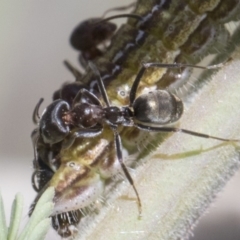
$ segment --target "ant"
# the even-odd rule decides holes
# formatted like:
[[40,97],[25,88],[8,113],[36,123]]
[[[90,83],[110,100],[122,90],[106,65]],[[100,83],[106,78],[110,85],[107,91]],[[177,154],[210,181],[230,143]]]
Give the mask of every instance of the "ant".
[[115,106],[111,106],[106,91],[103,81],[97,68],[90,61],[89,65],[96,76],[100,93],[105,106],[101,104],[100,99],[86,89],[82,88],[75,97],[71,107],[66,101],[59,99],[55,101],[46,108],[39,122],[39,133],[45,143],[53,144],[62,141],[62,148],[69,148],[76,138],[90,138],[95,137],[101,134],[105,125],[109,126],[114,134],[114,139],[117,158],[123,171],[129,182],[132,186],[136,195],[138,204],[139,216],[141,216],[141,201],[133,180],[124,163],[123,159],[121,138],[118,131],[118,126],[135,127],[141,130],[153,132],[180,132],[198,137],[216,139],[222,141],[240,141],[238,140],[221,138],[188,130],[164,125],[178,121],[183,113],[183,102],[175,95],[165,90],[155,90],[136,97],[136,93],[140,82],[146,69],[151,67],[170,68],[192,67],[206,69],[219,68],[222,64],[206,67],[183,64],[164,64],[151,62],[143,64],[134,81],[130,91],[129,100],[129,105],[121,107]]
[[111,39],[114,33],[117,28],[116,24],[108,22],[104,22],[97,24],[95,24],[99,22],[103,19],[99,18],[91,18],[80,23],[73,31],[70,37],[70,43],[73,48],[81,52],[80,57],[79,55],[79,60],[82,66],[85,67],[86,65],[86,61],[95,59],[97,57],[102,56],[102,51],[97,47],[99,46],[97,45],[104,44],[110,39]]
[[[93,60],[98,57],[102,56],[106,49],[106,43],[110,41],[114,34],[117,28],[117,25],[108,21],[113,19],[131,17],[129,18],[134,18],[138,20],[142,20],[141,16],[134,14],[121,14],[112,16],[107,18],[103,18],[109,11],[118,10],[118,11],[125,10],[134,5],[132,4],[125,7],[114,8],[109,10],[104,13],[103,17],[100,18],[91,18],[84,21],[79,24],[73,31],[70,37],[70,43],[73,48],[81,52],[79,56],[79,61],[81,65],[85,68],[87,67],[87,63],[89,60]],[[101,44],[103,47],[99,47]]]

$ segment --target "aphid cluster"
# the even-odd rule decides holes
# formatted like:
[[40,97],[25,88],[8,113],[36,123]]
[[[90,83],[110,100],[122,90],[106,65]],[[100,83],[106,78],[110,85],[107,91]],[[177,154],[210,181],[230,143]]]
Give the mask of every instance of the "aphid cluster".
[[[38,114],[38,110],[42,100],[36,106],[33,119],[38,125],[32,135],[35,152],[34,163],[35,170],[32,176],[32,184],[38,194],[32,206],[33,208],[44,190],[49,186],[55,186],[55,206],[52,218],[52,225],[62,237],[74,236],[77,231],[77,226],[83,216],[82,209],[92,204],[99,196],[103,194],[106,181],[116,174],[122,171],[133,188],[136,194],[139,212],[141,215],[141,201],[133,180],[124,163],[121,133],[123,128],[136,129],[155,132],[174,132],[178,131],[200,137],[217,139],[223,141],[239,141],[216,137],[170,126],[164,126],[178,121],[183,113],[183,102],[175,95],[163,88],[178,80],[176,75],[165,69],[178,68],[182,72],[191,67],[210,51],[211,46],[216,38],[222,39],[226,34],[222,24],[238,17],[235,9],[240,9],[240,3],[235,1],[231,3],[213,1],[201,7],[201,2],[170,1],[138,1],[133,16],[113,35],[116,28],[114,24],[95,18],[83,22],[74,31],[70,40],[73,47],[80,51],[80,63],[86,70],[86,75],[82,74],[69,63],[65,62],[66,67],[71,71],[76,78],[75,82],[66,84],[53,94],[53,101],[44,111],[40,118]],[[101,49],[98,46],[106,41],[112,42],[109,47]],[[212,32],[204,35],[199,39],[199,32]],[[140,64],[139,60],[146,63],[139,69]],[[164,19],[165,13],[172,18]],[[182,11],[189,19],[183,18]],[[172,62],[181,62],[176,65]]]

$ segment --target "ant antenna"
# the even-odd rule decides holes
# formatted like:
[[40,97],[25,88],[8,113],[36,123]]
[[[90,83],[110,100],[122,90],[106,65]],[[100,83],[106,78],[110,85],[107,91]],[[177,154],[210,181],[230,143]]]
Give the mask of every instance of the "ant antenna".
[[121,18],[133,18],[141,21],[142,20],[144,19],[139,15],[135,14],[121,14],[117,15],[111,16],[100,21],[93,23],[97,25],[98,24],[103,23],[101,22],[106,22],[110,20]]
[[34,124],[38,124],[40,118],[39,111],[40,106],[44,100],[43,98],[40,98],[39,102],[37,104],[34,109],[32,119]]
[[97,77],[98,84],[99,88],[99,90],[102,96],[104,101],[108,108],[109,106],[110,108],[110,103],[106,92],[106,88],[104,86],[99,70],[97,68],[93,63],[94,62],[89,61],[89,66]]
[[76,81],[82,77],[82,73],[81,75],[80,71],[76,70],[78,69],[74,67],[69,61],[65,60],[64,59],[63,63],[66,68],[73,74],[76,79]]
[[135,5],[136,7],[136,2],[134,2],[130,4],[129,5],[117,7],[109,9],[105,11],[102,17],[103,19],[109,12],[116,11],[124,11],[134,7]]

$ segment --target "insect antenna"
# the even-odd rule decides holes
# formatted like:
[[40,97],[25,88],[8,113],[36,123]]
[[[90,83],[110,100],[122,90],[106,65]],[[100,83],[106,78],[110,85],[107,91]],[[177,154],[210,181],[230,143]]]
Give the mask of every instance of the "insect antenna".
[[98,24],[100,23],[109,21],[114,19],[123,18],[134,18],[138,20],[143,20],[143,19],[140,15],[134,14],[119,14],[117,15],[111,16],[103,19],[103,20],[96,22],[93,24]]
[[39,102],[37,103],[35,107],[33,112],[32,119],[34,124],[38,124],[38,123],[40,119],[39,110],[40,106],[44,100],[43,98],[40,98]]
[[66,68],[71,72],[76,79],[77,82],[82,76],[81,72],[74,67],[71,63],[66,60],[64,60],[63,63]]
[[134,7],[135,5],[136,7],[136,2],[134,2],[130,4],[125,6],[116,7],[109,9],[105,11],[102,17],[103,19],[109,12],[116,11],[125,11],[129,9]]

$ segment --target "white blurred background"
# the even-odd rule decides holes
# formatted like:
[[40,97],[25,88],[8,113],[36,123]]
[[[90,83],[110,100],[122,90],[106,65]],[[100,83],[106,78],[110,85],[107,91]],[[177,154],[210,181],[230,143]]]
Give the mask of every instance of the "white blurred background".
[[[34,127],[32,120],[32,112],[40,96],[45,98],[43,106],[50,102],[53,92],[60,87],[63,82],[73,80],[72,75],[63,67],[62,60],[67,59],[77,65],[77,52],[72,50],[68,42],[71,31],[81,21],[88,18],[101,16],[105,10],[116,6],[130,4],[129,0],[118,1],[114,0],[37,0],[0,0],[0,7],[0,187],[4,200],[7,218],[9,219],[11,203],[16,193],[20,191],[24,195],[25,205],[24,218],[27,219],[28,208],[35,195],[31,185],[33,150],[30,135]],[[208,211],[211,213],[204,216],[195,232],[195,240],[205,239],[212,240],[216,239],[221,240],[240,240],[240,173],[235,178],[231,180],[212,208]]]

